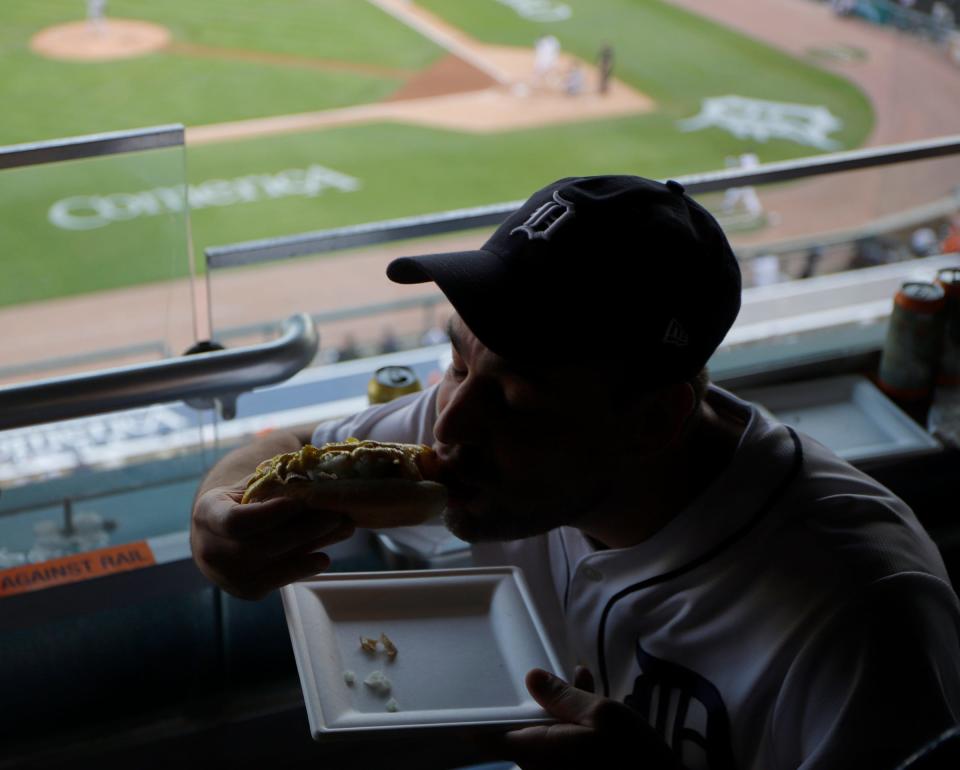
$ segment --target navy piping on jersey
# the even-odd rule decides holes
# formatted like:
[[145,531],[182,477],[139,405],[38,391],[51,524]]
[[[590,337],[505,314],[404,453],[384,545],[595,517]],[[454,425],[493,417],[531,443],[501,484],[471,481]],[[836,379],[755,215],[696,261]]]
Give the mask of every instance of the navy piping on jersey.
[[571,581],[570,560],[562,530],[558,527],[557,533],[560,543],[566,570],[566,585],[563,600],[563,608],[565,614],[567,610]]
[[609,677],[606,669],[605,646],[605,628],[608,617],[614,605],[621,599],[628,595],[687,573],[711,560],[749,532],[774,506],[799,473],[803,462],[803,453],[799,438],[792,428],[786,427],[794,443],[794,455],[791,470],[773,493],[755,514],[738,529],[712,548],[686,564],[675,569],[649,578],[621,590],[609,599],[601,615],[598,632],[598,660],[599,672],[605,697],[610,697]]

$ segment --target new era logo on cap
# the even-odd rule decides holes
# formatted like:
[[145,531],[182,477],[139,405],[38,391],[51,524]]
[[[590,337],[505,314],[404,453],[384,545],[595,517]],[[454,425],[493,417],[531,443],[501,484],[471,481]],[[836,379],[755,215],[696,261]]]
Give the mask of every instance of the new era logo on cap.
[[689,336],[685,329],[676,318],[672,318],[669,323],[662,340],[663,344],[673,345],[679,347],[686,347],[689,343]]
[[574,216],[574,208],[573,203],[562,198],[559,193],[555,191],[551,200],[537,208],[527,219],[524,223],[510,230],[511,235],[518,232],[522,232],[527,235],[529,239],[540,239],[549,240],[552,234],[565,220]]

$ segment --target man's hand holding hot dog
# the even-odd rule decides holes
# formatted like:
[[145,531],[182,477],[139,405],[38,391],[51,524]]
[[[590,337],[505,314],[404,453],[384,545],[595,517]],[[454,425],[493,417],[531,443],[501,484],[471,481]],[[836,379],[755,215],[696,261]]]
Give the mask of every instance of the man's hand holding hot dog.
[[204,575],[228,592],[242,598],[257,599],[279,587],[329,568],[330,558],[319,550],[351,537],[356,526],[377,527],[417,524],[442,511],[446,496],[444,486],[423,478],[435,471],[432,451],[424,447],[368,442],[349,442],[317,448],[305,443],[308,437],[287,432],[270,435],[225,457],[205,480],[194,505],[191,527],[191,545],[194,558]]

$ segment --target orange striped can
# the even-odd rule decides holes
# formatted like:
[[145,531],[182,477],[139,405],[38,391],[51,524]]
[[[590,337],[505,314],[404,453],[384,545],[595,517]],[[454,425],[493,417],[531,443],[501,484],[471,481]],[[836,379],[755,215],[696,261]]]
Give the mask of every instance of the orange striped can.
[[895,297],[879,368],[878,383],[883,391],[899,402],[923,402],[931,397],[940,361],[946,291],[938,284],[926,282],[907,282],[902,285]]
[[935,282],[945,291],[945,301],[943,334],[937,384],[941,386],[953,387],[960,386],[960,267],[939,269]]

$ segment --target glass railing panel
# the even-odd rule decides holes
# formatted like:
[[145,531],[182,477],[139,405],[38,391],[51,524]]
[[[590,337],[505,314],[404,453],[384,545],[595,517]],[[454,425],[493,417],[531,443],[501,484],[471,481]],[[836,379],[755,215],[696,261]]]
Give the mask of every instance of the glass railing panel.
[[[0,287],[0,322],[7,331],[0,340],[0,387],[21,387],[41,381],[154,362],[180,355],[200,337],[194,292],[182,128],[136,131],[48,142],[38,145],[0,148],[0,236],[8,278]],[[0,598],[79,579],[79,556],[187,530],[192,493],[214,450],[206,448],[212,414],[178,401],[0,431]],[[50,569],[28,569],[44,563]]]
[[0,169],[0,223],[7,279],[0,285],[0,322],[8,332],[0,341],[0,383],[6,384],[178,355],[196,339],[188,240],[184,152],[181,146],[12,168]]
[[[126,140],[55,142],[0,156],[0,241],[10,249],[20,291],[8,284],[3,311],[9,327],[32,338],[7,340],[3,362],[10,364],[0,382],[0,424],[18,426],[0,432],[0,624],[9,654],[0,657],[0,690],[14,694],[4,701],[14,715],[0,730],[0,743],[15,753],[49,745],[49,726],[41,731],[35,716],[41,712],[72,733],[91,723],[117,719],[127,724],[158,709],[177,720],[181,708],[224,684],[224,628],[219,591],[203,578],[190,559],[188,534],[192,502],[201,476],[219,456],[218,414],[226,419],[236,392],[287,378],[314,354],[316,340],[309,319],[289,314],[278,318],[279,339],[272,345],[185,357],[179,354],[208,335],[194,292],[182,140],[180,129],[177,140],[159,149],[134,151]],[[148,697],[118,702],[114,694],[130,681],[140,681]]]

